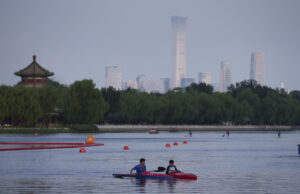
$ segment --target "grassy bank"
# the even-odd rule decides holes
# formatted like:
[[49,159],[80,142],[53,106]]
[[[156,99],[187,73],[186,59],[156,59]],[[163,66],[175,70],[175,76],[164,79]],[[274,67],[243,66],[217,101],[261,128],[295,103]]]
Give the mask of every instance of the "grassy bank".
[[26,134],[35,133],[42,133],[40,134],[46,133],[44,134],[51,133],[95,133],[99,132],[99,131],[96,125],[84,124],[74,124],[74,125],[66,127],[49,128],[45,128],[27,127],[19,127],[21,126],[15,127],[8,127],[0,128],[0,133],[22,133]]

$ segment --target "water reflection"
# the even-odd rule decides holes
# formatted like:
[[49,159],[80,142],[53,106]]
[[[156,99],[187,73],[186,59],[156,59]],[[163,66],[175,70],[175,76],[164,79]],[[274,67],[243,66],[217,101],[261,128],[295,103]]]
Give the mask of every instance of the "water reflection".
[[167,187],[171,193],[174,191],[175,184],[178,182],[174,180],[158,179],[147,179],[133,178],[129,178],[131,184],[136,186],[138,191],[142,193],[144,193],[148,191],[150,192],[153,188],[159,189],[160,187],[163,191]]

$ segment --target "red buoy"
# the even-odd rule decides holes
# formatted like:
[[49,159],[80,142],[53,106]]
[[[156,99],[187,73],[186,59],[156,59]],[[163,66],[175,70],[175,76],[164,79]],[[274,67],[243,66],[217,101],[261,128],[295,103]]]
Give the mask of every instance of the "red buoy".
[[183,144],[187,144],[187,141],[183,141]]
[[85,153],[87,151],[83,148],[82,148],[78,151],[81,153]]
[[124,146],[123,149],[125,150],[129,150],[129,147],[128,146]]
[[178,146],[178,143],[176,142],[173,143],[174,146]]
[[165,145],[166,148],[170,148],[170,144],[169,143]]
[[34,133],[35,136],[39,135],[37,134],[39,133]]

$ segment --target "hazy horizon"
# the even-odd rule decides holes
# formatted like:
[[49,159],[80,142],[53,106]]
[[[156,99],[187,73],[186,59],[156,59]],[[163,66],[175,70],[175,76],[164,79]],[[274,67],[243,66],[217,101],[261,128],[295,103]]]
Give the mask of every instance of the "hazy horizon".
[[265,85],[275,88],[279,87],[281,80],[287,88],[293,90],[300,90],[298,72],[300,72],[300,27],[299,23],[300,13],[300,1],[294,0],[226,0],[222,1],[212,0],[167,0],[163,1],[157,0],[146,1],[134,0],[91,0],[87,1],[71,0],[58,0],[46,1],[30,0],[24,1],[0,0],[0,84],[13,85],[20,81],[20,77],[14,76],[15,72],[29,65],[32,61],[32,55],[37,55],[37,62],[45,68],[55,73],[53,79],[64,84],[70,84],[76,80],[87,79],[92,79],[98,88],[105,87],[105,66],[120,66],[123,70],[123,81],[134,80],[138,75],[142,74],[152,78],[171,78],[172,70],[172,39],[171,16],[187,16],[187,77],[197,78],[198,72],[212,72],[212,83],[219,83],[219,78],[221,61],[229,61],[232,68],[232,77],[233,83],[248,79],[250,75],[250,58],[252,52],[264,52],[265,58]]

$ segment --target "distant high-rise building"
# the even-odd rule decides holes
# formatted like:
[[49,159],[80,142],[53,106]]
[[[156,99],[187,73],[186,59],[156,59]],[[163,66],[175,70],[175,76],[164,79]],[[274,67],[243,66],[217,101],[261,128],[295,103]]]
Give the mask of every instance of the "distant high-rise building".
[[147,78],[146,77],[145,75],[140,75],[138,76],[137,76],[136,80],[138,87],[139,90],[140,88],[141,82],[143,78]]
[[264,85],[264,53],[262,52],[253,52],[251,55],[250,75],[250,79],[256,80],[258,84],[263,85]]
[[228,87],[232,84],[232,80],[231,67],[229,62],[227,61],[222,61],[221,64],[220,77],[219,88],[219,92],[226,92]]
[[186,77],[186,24],[187,18],[185,17],[173,16],[171,19],[172,25],[172,29],[173,37],[172,35],[173,43],[173,49],[172,80],[172,86],[173,88],[178,87],[180,87],[181,79]]
[[132,80],[127,80],[129,81],[125,82],[125,88],[123,89],[128,89],[129,88],[134,89],[138,89],[138,85],[136,81]]
[[198,83],[204,83],[208,85],[211,85],[211,73],[209,72],[200,72],[198,75]]
[[182,78],[181,81],[181,88],[185,88],[189,86],[196,81],[195,80],[194,78]]
[[140,80],[140,85],[139,90],[142,91],[149,93],[153,92],[164,93],[164,84],[162,80],[158,79],[146,78],[148,77],[142,77]]
[[123,82],[122,71],[121,67],[115,66],[108,66],[104,69],[106,69],[106,87],[112,87],[118,90],[122,90]]
[[170,90],[170,78],[162,78],[160,79],[163,83],[164,87],[164,91],[165,93],[168,92],[169,88]]

